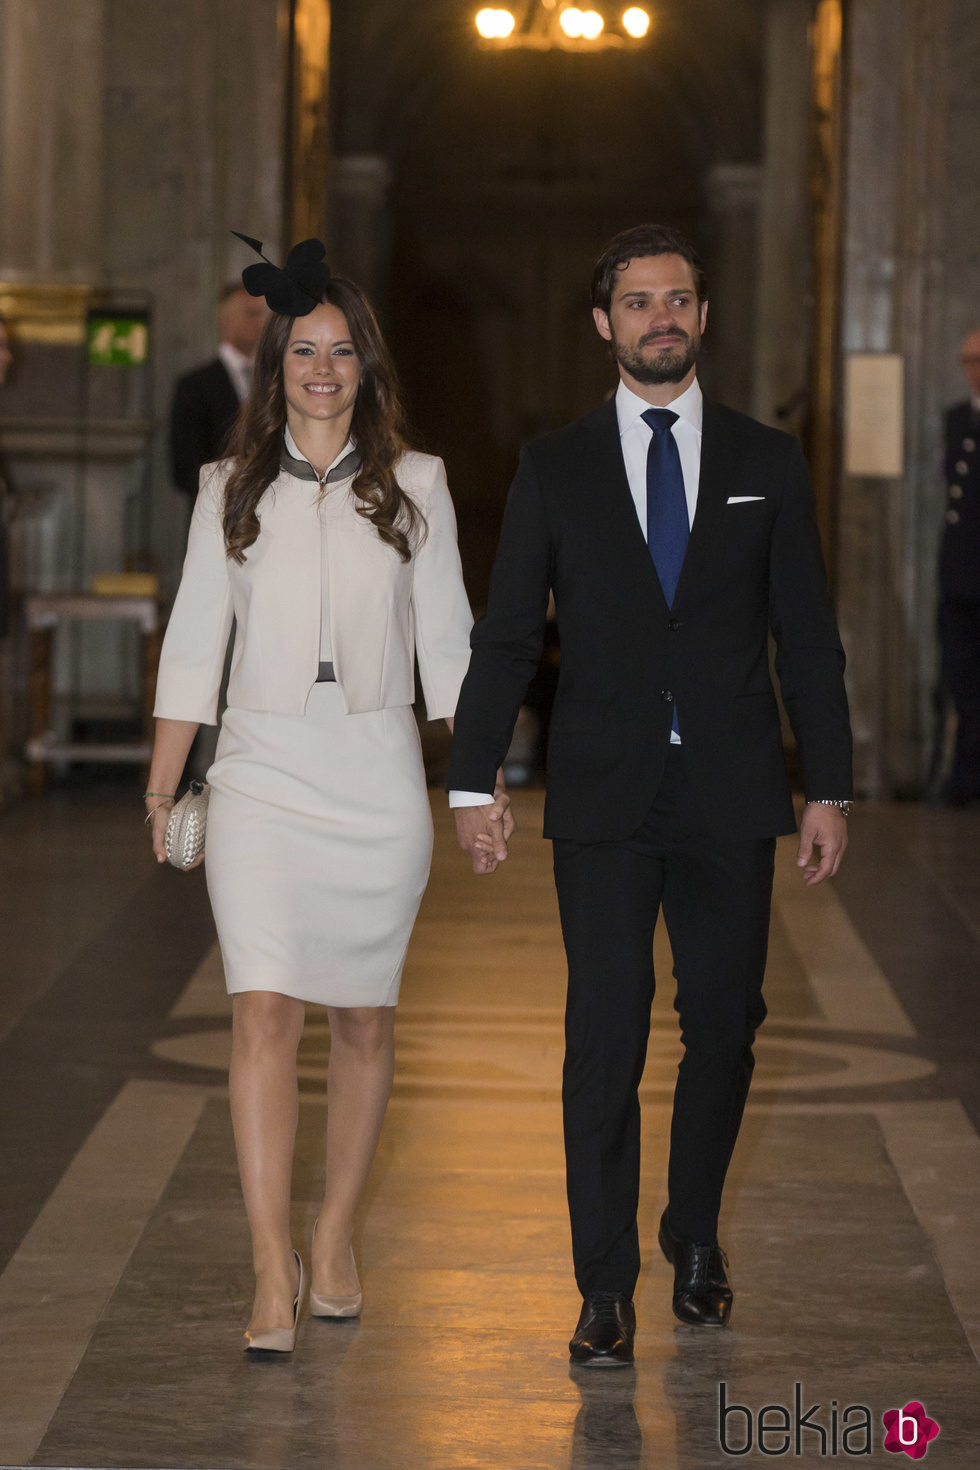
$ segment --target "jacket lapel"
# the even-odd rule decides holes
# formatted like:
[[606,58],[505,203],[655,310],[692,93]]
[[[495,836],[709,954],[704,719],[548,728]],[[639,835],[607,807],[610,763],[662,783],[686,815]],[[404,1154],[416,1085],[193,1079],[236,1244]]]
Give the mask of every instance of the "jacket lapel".
[[703,411],[700,468],[696,512],[673,604],[675,608],[682,604],[686,594],[711,576],[712,557],[717,539],[723,527],[725,509],[731,476],[730,451],[727,460],[723,426],[713,405],[705,400]]
[[[668,608],[650,552],[638,520],[623,460],[614,398],[608,401],[581,421],[589,430],[589,453],[583,467],[592,484],[604,487],[603,505],[614,554],[624,573],[655,597],[658,612]],[[701,454],[697,506],[673,607],[681,606],[685,597],[712,576],[712,565],[724,524],[724,513],[732,479],[731,445],[727,442],[723,415],[707,400],[703,406]]]
[[583,467],[592,487],[602,486],[603,534],[608,540],[616,568],[655,600],[657,613],[662,613],[667,607],[659,579],[638,519],[623,459],[615,400],[611,398],[582,421],[589,431],[587,456]]

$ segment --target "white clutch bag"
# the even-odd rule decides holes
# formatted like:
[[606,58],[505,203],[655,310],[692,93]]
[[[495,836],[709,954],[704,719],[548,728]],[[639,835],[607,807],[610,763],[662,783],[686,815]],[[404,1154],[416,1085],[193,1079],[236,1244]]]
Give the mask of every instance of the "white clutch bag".
[[204,849],[210,786],[194,779],[185,794],[172,808],[166,828],[165,845],[167,861],[176,868],[183,870],[189,867]]

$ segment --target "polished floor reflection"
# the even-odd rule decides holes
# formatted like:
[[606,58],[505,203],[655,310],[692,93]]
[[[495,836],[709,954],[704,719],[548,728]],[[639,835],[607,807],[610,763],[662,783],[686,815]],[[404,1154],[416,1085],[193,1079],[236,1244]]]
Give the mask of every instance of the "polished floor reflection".
[[[682,1329],[669,1314],[670,1272],[653,1245],[666,1174],[665,1132],[678,1050],[668,984],[658,997],[644,1088],[643,1268],[635,1372],[569,1370],[566,1344],[577,1315],[564,1202],[559,1099],[563,970],[547,847],[539,841],[540,796],[518,799],[523,837],[494,879],[472,879],[454,845],[438,793],[436,867],[410,954],[399,1015],[397,1084],[356,1243],[366,1301],[359,1323],[305,1321],[292,1359],[255,1363],[238,1352],[251,1286],[223,1075],[229,1017],[201,879],[154,870],[144,856],[136,802],[81,784],[0,816],[0,911],[6,962],[0,997],[0,1465],[232,1470],[328,1467],[344,1470],[592,1470],[766,1464],[777,1457],[892,1464],[881,1415],[917,1400],[941,1427],[928,1461],[973,1470],[980,1381],[980,1136],[980,867],[980,815],[883,806],[858,810],[847,869],[833,890],[801,891],[788,842],[781,847],[767,993],[771,1009],[722,1225],[737,1297],[731,1331]],[[298,1247],[308,1242],[319,1179],[328,1034],[314,1008],[302,1050],[302,1094],[294,1227]],[[669,953],[658,933],[659,973],[669,975]]]

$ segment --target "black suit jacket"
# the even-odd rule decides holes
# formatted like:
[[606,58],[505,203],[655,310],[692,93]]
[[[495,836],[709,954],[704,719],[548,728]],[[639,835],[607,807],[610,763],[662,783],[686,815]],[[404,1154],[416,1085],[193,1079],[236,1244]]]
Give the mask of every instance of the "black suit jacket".
[[948,409],[945,420],[945,470],[948,488],[945,523],[940,550],[939,582],[942,597],[956,600],[980,600],[980,417],[968,399]]
[[[530,445],[524,452],[508,499],[486,613],[473,630],[471,661],[457,707],[448,785],[456,790],[491,791],[527,685],[538,664],[550,588],[554,592],[561,643],[561,671],[549,735],[545,835],[589,841],[622,839],[640,826],[652,803],[663,773],[675,704],[687,771],[713,829],[726,836],[765,837],[793,830],[794,818],[783,757],[779,713],[769,673],[768,633],[775,635],[781,692],[801,753],[807,797],[841,799],[851,795],[851,741],[843,676],[844,656],[828,592],[806,465],[796,439],[730,410],[705,402],[697,510],[673,607],[668,608],[635,511],[621,450],[615,403],[611,401],[585,418]],[[762,497],[730,505],[735,496]]]
[[171,461],[174,481],[181,490],[193,497],[198,493],[200,467],[220,458],[239,407],[239,399],[227,370],[219,357],[179,378],[175,386],[171,412]]

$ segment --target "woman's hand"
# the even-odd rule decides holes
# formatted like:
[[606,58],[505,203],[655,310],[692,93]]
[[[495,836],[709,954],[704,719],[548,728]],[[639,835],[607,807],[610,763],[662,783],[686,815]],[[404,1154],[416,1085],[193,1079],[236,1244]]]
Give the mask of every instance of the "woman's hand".
[[[159,864],[167,861],[165,840],[167,821],[175,803],[188,755],[199,727],[196,722],[157,717],[155,724],[155,736],[153,753],[146,790],[143,794],[147,815],[146,821],[151,831],[152,849]],[[184,871],[197,866],[203,859],[203,854]]]
[[166,861],[166,848],[165,843],[166,831],[170,813],[174,805],[174,800],[147,799],[147,824],[150,829],[152,848],[158,862],[162,863]]
[[[154,803],[151,810],[151,803],[147,802],[153,852],[159,864],[166,862],[166,833],[169,816],[174,804],[172,799]],[[203,849],[194,861],[180,871],[188,872],[200,865],[204,860],[204,853]]]

